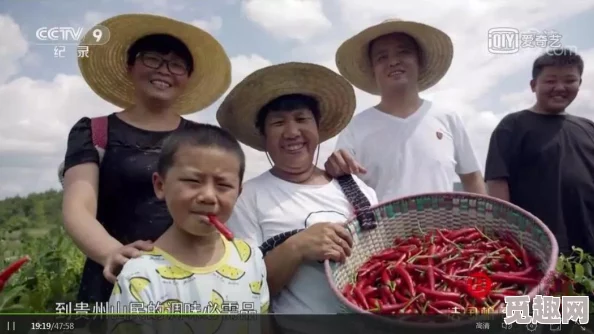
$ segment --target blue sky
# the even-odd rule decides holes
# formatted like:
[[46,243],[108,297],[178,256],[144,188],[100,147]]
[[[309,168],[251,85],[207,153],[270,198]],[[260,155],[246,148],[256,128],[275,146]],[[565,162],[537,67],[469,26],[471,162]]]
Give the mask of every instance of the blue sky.
[[[437,26],[451,35],[455,46],[454,62],[447,75],[439,84],[422,95],[427,98],[457,111],[463,118],[483,165],[490,134],[496,124],[506,113],[529,107],[533,99],[528,87],[532,61],[543,49],[522,49],[517,54],[495,55],[487,51],[487,32],[490,27],[513,27],[525,32],[531,29],[538,31],[554,30],[563,35],[562,44],[577,48],[587,62],[582,90],[570,111],[594,119],[594,72],[591,68],[594,58],[594,40],[589,36],[594,29],[594,2],[581,1],[525,0],[521,2],[509,0],[492,1],[488,0],[419,0],[414,2],[394,0],[209,0],[101,0],[92,2],[67,0],[45,0],[40,1],[5,1],[0,11],[0,45],[11,45],[0,49],[0,101],[2,101],[0,133],[0,198],[59,187],[56,176],[56,167],[63,158],[68,130],[79,118],[110,113],[118,110],[94,95],[81,79],[76,63],[76,49],[71,46],[65,58],[54,58],[53,47],[35,45],[35,31],[41,26],[68,26],[88,28],[111,16],[123,13],[149,13],[167,16],[203,27],[220,41],[233,61],[233,85],[252,71],[271,64],[290,61],[316,62],[335,70],[334,53],[341,42],[367,26],[395,17],[423,22]],[[246,149],[248,157],[248,179],[264,171],[269,167],[267,160],[259,153]],[[191,119],[215,123],[214,113],[219,101],[205,111],[187,117]],[[357,91],[358,112],[373,105],[378,98]],[[321,165],[336,144],[333,138],[322,146]]]

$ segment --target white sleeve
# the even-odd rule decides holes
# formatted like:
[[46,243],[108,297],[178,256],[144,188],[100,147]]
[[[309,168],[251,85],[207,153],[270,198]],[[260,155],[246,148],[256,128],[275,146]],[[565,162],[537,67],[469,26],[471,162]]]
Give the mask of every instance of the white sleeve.
[[[159,280],[155,279],[149,272],[151,267],[146,265],[146,261],[142,261],[134,259],[127,262],[118,276],[108,303],[110,313],[141,313],[146,312],[153,313],[158,311],[151,309],[149,305],[158,305],[158,301],[156,298],[155,284],[159,284]],[[155,333],[150,327],[154,327],[151,320],[140,317],[128,316],[121,317],[110,318],[107,325],[108,329],[107,333],[114,334],[126,334],[132,331],[139,333]]]
[[346,151],[356,160],[355,140],[350,126],[347,126],[339,135],[337,141],[336,147],[335,148],[335,152],[341,149]]
[[256,193],[244,188],[243,192],[239,197],[234,207],[232,214],[227,223],[228,227],[236,237],[249,241],[257,245],[261,245],[264,241],[257,213],[257,208],[255,194]]
[[481,170],[480,165],[464,124],[460,116],[456,113],[454,113],[453,120],[453,127],[452,131],[454,138],[456,169],[456,174],[462,175],[476,172]]
[[119,312],[131,312],[131,309],[138,308],[138,306],[146,307],[151,302],[155,303],[159,302],[156,298],[157,292],[155,288],[161,281],[156,278],[149,272],[152,267],[146,265],[146,262],[139,259],[133,259],[126,263],[118,277],[111,296],[109,300],[109,305],[114,307]]

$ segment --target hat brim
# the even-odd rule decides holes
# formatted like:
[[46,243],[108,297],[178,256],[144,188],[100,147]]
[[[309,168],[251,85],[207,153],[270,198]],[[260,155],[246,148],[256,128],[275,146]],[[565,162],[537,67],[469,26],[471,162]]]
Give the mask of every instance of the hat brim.
[[425,24],[409,21],[393,21],[387,21],[368,28],[347,40],[338,48],[336,55],[336,64],[340,73],[356,87],[368,93],[375,95],[381,95],[375,79],[368,54],[368,47],[370,42],[379,37],[394,33],[404,33],[414,38],[422,51],[423,59],[423,65],[419,73],[418,83],[419,91],[425,90],[435,85],[444,77],[452,63],[453,55],[453,44],[449,36],[440,30]]
[[290,94],[301,94],[313,97],[318,101],[320,110],[319,131],[320,144],[325,141],[335,136],[347,126],[354,114],[356,106],[356,101],[354,89],[350,83],[337,73],[325,67],[316,64],[291,62],[267,67],[254,72],[248,76],[232,89],[218,109],[217,114],[217,119],[221,127],[227,129],[241,142],[259,151],[265,151],[264,139],[256,126],[257,115],[261,108],[277,97]]
[[188,48],[193,58],[194,70],[189,78],[185,91],[179,96],[171,107],[171,110],[181,115],[193,113],[204,109],[212,104],[226,92],[231,82],[231,62],[224,49],[218,41],[208,33],[192,25],[161,16],[142,14],[126,14],[113,17],[98,24],[108,29],[110,36],[109,41],[103,45],[93,45],[92,29],[84,37],[81,44],[88,46],[88,57],[79,57],[78,63],[82,76],[93,91],[103,99],[121,108],[127,108],[135,105],[135,96],[134,87],[128,75],[127,62],[127,52],[130,46],[140,38],[152,34],[168,34],[181,40]]

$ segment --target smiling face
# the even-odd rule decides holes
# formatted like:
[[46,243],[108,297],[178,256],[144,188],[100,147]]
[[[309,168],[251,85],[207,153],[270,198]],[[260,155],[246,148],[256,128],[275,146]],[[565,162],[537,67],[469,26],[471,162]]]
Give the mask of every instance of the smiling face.
[[138,55],[137,60],[130,70],[131,77],[138,97],[144,100],[158,100],[171,103],[183,92],[187,84],[189,78],[186,64],[180,57],[172,53],[164,55],[154,52],[145,52]]
[[532,73],[533,79],[530,83],[531,89],[535,93],[537,101],[537,106],[540,111],[551,113],[559,113],[564,111],[573,101],[577,96],[582,81],[581,77],[583,72],[584,64],[582,58],[571,50],[565,50],[561,49],[546,53],[535,60]]
[[128,67],[130,78],[135,89],[137,98],[145,102],[152,102],[157,101],[166,105],[172,104],[184,91],[190,76],[193,71],[193,60],[189,50],[182,42],[172,36],[164,35],[150,35],[139,40],[131,46],[128,52]]
[[543,111],[553,113],[558,113],[562,112],[571,104],[578,94],[581,81],[581,76],[576,66],[563,66],[557,67],[552,66],[545,67],[537,78],[531,82],[531,87],[537,98],[537,102],[539,106]]
[[416,86],[418,81],[420,62],[419,49],[414,39],[404,34],[396,33],[379,37],[370,43],[369,48],[369,55],[375,79],[378,86],[383,93],[408,87],[412,85]]
[[297,174],[309,170],[312,166],[315,151],[319,143],[318,122],[319,113],[317,101],[310,97],[299,95],[286,95],[278,98],[269,103],[258,116],[258,125],[263,135],[266,150],[274,163],[274,168],[289,174]]

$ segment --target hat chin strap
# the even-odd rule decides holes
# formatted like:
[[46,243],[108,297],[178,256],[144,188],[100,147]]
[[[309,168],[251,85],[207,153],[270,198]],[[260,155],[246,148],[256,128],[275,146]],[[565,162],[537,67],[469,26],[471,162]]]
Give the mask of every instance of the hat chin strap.
[[[316,161],[314,165],[316,167],[319,160],[319,156],[321,148],[321,144],[318,144],[317,148]],[[267,151],[264,151],[267,158],[272,168],[273,166],[274,168],[274,164],[271,159]]]

